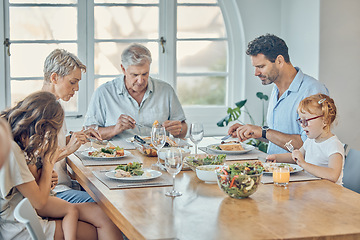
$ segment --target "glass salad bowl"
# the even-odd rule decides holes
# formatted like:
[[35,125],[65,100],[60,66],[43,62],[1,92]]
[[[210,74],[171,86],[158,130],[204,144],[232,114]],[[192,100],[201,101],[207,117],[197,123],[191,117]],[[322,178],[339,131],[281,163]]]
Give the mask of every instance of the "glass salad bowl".
[[217,180],[220,189],[233,198],[240,199],[246,198],[256,192],[260,184],[263,171],[263,167],[257,163],[246,163],[237,163],[227,166],[226,165],[221,168],[216,170]]

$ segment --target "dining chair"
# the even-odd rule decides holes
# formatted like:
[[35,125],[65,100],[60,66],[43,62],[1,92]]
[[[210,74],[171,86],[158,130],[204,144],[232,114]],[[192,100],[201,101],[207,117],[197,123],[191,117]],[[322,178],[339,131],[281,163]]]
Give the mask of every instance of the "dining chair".
[[360,169],[360,151],[350,148],[346,156],[345,161],[343,175],[343,186],[358,193],[360,193],[360,173],[359,175]]
[[14,214],[15,219],[21,223],[25,224],[27,229],[29,232],[33,240],[45,240],[46,238],[39,220],[38,216],[35,211],[30,202],[27,198],[25,198],[15,207]]

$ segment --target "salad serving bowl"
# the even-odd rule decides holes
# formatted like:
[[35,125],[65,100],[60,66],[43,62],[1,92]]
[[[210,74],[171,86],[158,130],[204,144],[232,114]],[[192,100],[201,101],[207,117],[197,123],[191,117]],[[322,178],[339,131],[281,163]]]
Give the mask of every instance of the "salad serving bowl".
[[236,163],[228,166],[224,166],[221,168],[216,170],[217,180],[220,189],[233,198],[239,199],[246,198],[256,192],[261,182],[261,178],[262,176],[263,170],[262,166],[252,163]]

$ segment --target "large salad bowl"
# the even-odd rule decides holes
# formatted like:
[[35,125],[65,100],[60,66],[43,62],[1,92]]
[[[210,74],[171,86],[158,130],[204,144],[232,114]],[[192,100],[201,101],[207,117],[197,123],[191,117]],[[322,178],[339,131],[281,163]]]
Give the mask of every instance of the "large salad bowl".
[[220,188],[222,190],[231,197],[238,199],[246,198],[256,192],[260,184],[263,170],[262,166],[255,163],[249,163],[237,163],[227,166],[225,166],[217,170],[216,171],[217,177],[217,181]]

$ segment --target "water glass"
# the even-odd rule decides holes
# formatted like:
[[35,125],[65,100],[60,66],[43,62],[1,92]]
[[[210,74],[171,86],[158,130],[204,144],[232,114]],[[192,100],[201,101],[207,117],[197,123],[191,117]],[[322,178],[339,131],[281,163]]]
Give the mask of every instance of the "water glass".
[[165,158],[165,168],[168,173],[173,176],[173,189],[170,191],[165,193],[166,196],[173,197],[181,196],[183,194],[182,193],[175,190],[175,178],[177,174],[181,171],[183,165],[182,152],[180,148],[171,148],[166,151]]
[[159,156],[159,151],[160,153],[161,148],[163,148],[166,142],[166,132],[164,127],[160,125],[155,125],[152,127],[151,136],[151,141],[152,145],[156,148],[158,157],[157,163],[152,165],[163,170],[164,168],[165,167],[161,164]]
[[197,146],[199,142],[203,139],[204,133],[203,124],[199,123],[191,123],[190,130],[190,139],[195,145],[195,154],[197,154]]
[[[93,129],[97,132],[98,132],[98,124],[96,119],[95,116],[90,115],[86,115],[85,118],[84,126],[84,130]],[[93,141],[97,140],[89,136],[89,140],[91,145],[89,148],[85,149],[85,151],[96,151],[97,149],[93,147]]]

